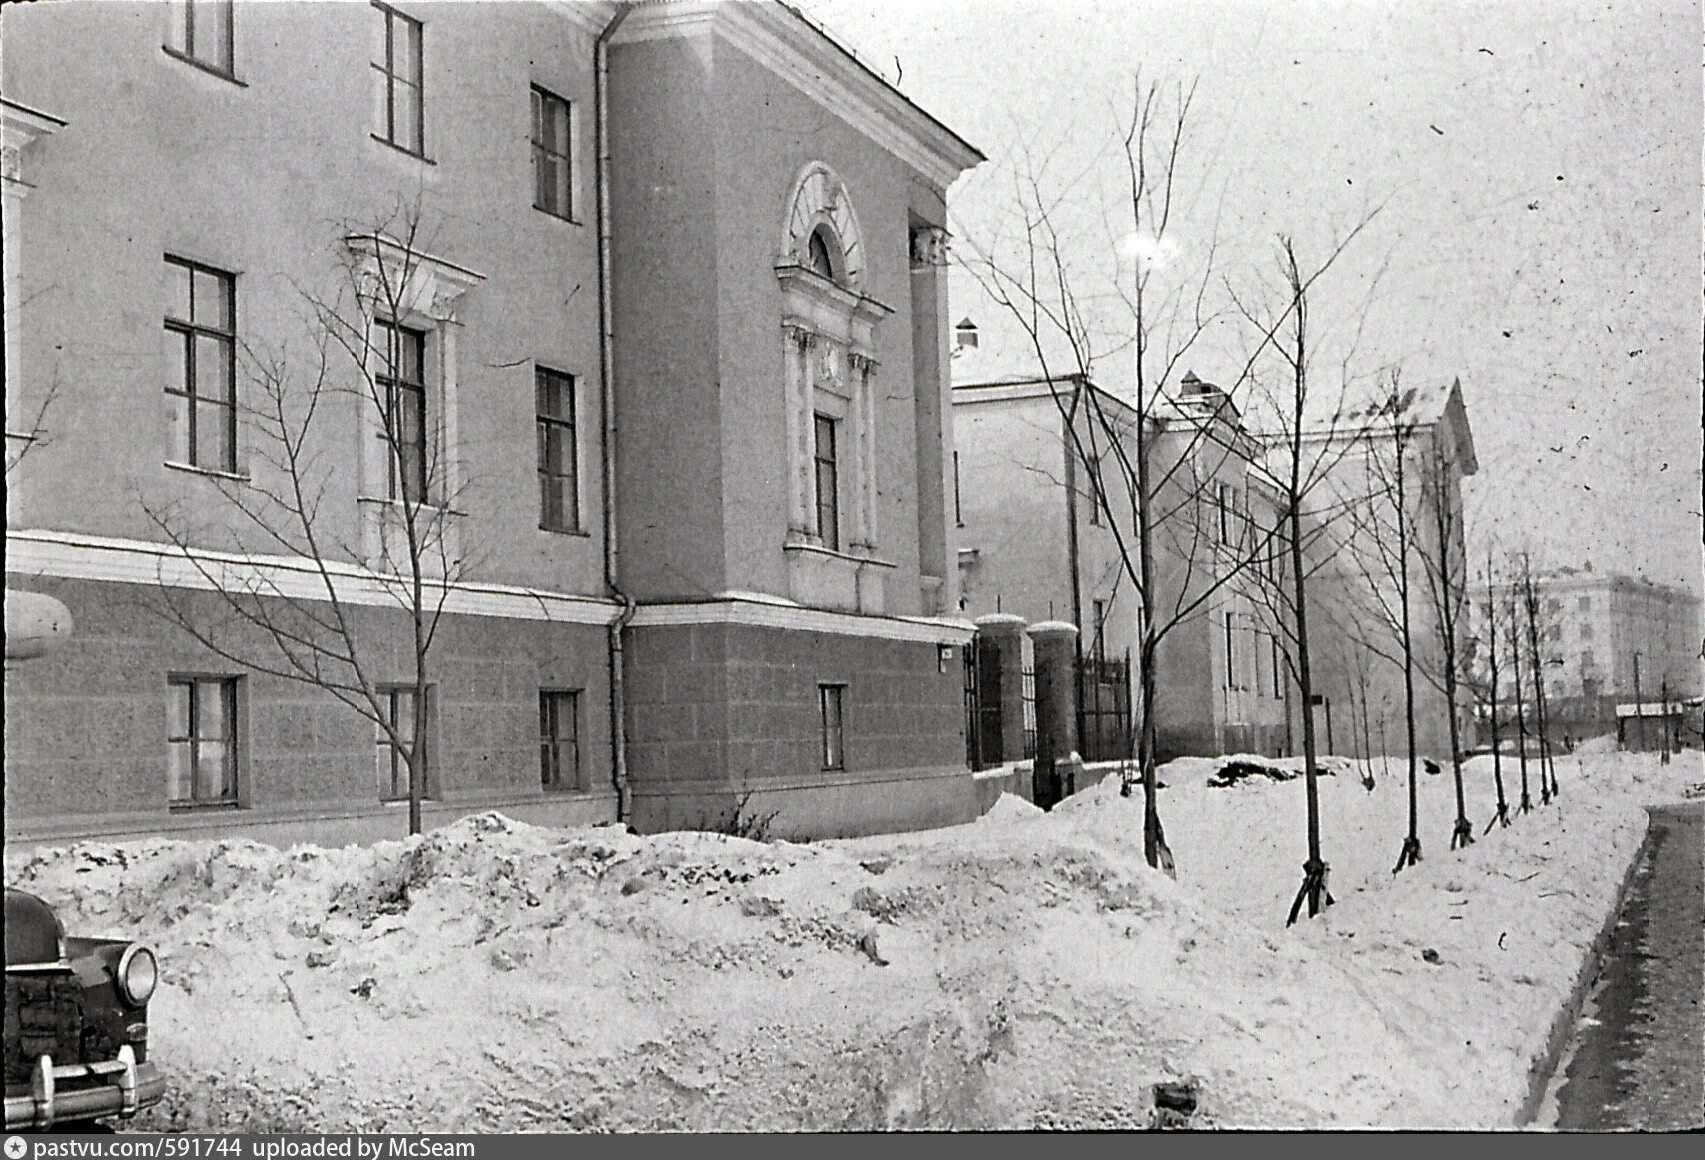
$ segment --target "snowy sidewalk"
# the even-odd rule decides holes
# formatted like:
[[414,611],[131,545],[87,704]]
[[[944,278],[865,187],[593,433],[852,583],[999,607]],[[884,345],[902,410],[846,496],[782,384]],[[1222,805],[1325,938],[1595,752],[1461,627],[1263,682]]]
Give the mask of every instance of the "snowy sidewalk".
[[7,857],[7,881],[41,892],[76,930],[147,937],[162,951],[163,981],[153,1009],[153,1050],[174,1080],[155,1125],[215,1130],[459,1130],[1137,1127],[1149,1123],[1151,1083],[1198,1076],[1203,1126],[1511,1126],[1527,1090],[1526,1076],[1644,832],[1643,802],[1676,798],[1701,776],[1696,753],[1670,766],[1612,755],[1583,771],[1559,764],[1564,797],[1456,855],[1448,851],[1450,774],[1425,779],[1422,865],[1390,878],[1404,823],[1396,775],[1367,795],[1354,774],[1321,779],[1336,908],[1287,932],[1282,921],[1301,874],[1302,780],[1210,788],[1187,767],[1168,768],[1161,806],[1181,871],[1176,884],[1141,863],[1141,797],[1119,799],[1115,778],[1043,816],[1008,800],[995,819],[932,832],[801,846],[686,834],[639,839],[611,829],[553,832],[485,814],[417,839],[364,849],[279,851],[246,842],[93,845]]

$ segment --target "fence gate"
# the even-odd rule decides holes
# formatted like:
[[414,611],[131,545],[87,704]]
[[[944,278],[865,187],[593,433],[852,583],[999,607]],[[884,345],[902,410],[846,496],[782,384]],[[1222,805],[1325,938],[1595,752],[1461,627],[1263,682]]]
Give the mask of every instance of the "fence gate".
[[1077,666],[1078,735],[1080,752],[1086,761],[1124,760],[1133,757],[1130,660],[1128,652],[1122,660],[1096,656],[1084,657]]

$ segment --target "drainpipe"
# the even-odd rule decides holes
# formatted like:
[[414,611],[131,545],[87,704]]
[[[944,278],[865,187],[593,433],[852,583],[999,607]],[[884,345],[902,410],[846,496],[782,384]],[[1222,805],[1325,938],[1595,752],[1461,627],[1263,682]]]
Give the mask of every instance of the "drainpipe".
[[607,629],[610,699],[610,724],[614,783],[617,794],[617,822],[631,821],[631,791],[628,783],[625,738],[625,687],[623,634],[636,612],[636,602],[619,588],[618,577],[618,536],[615,487],[617,421],[614,404],[613,337],[613,308],[611,290],[610,164],[608,118],[608,57],[610,40],[632,9],[632,3],[622,3],[595,41],[595,177],[598,223],[597,277],[600,320],[599,334],[602,435],[602,478],[605,582],[608,594],[622,603],[621,611]]

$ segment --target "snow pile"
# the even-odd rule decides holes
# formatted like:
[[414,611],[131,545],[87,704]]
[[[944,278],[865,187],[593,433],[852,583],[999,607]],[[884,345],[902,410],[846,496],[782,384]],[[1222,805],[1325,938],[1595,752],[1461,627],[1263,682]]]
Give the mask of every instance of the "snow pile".
[[[1700,776],[1693,756],[1668,767],[1628,760],[1563,776],[1566,798],[1454,856],[1443,849],[1449,818],[1428,816],[1427,860],[1392,883],[1384,865],[1402,836],[1370,803],[1402,798],[1394,778],[1369,795],[1352,777],[1321,779],[1324,813],[1364,811],[1327,829],[1339,905],[1322,921],[1282,927],[1302,858],[1302,781],[1249,778],[1231,792],[1186,783],[1161,797],[1181,879],[1150,872],[1141,858],[1141,792],[1123,799],[1107,781],[1042,816],[1003,797],[986,824],[802,846],[687,833],[638,839],[614,828],[556,832],[482,814],[419,838],[362,848],[282,851],[239,841],[96,844],[7,858],[7,879],[51,900],[74,932],[147,938],[162,954],[162,985],[152,1007],[152,1046],[172,1085],[150,1126],[225,1131],[429,1131],[1139,1127],[1152,1122],[1151,1084],[1195,1078],[1201,1090],[1196,1124],[1234,1126],[1499,1126],[1513,1123],[1530,1063],[1644,829],[1637,803]],[[1358,891],[1350,825],[1367,825],[1375,868]]]
[[1015,794],[1003,792],[991,808],[981,816],[980,821],[989,822],[1003,822],[1022,821],[1044,816],[1044,811],[1029,801]]

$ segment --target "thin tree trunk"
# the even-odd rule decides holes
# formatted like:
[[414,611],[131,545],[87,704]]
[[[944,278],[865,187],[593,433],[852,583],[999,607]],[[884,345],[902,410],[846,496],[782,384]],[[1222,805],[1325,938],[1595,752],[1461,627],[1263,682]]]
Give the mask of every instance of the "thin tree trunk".
[[1529,813],[1532,808],[1528,779],[1526,746],[1527,730],[1522,682],[1521,647],[1519,623],[1515,620],[1513,602],[1511,607],[1513,632],[1512,651],[1513,673],[1517,716],[1521,794],[1518,808],[1521,813]]

